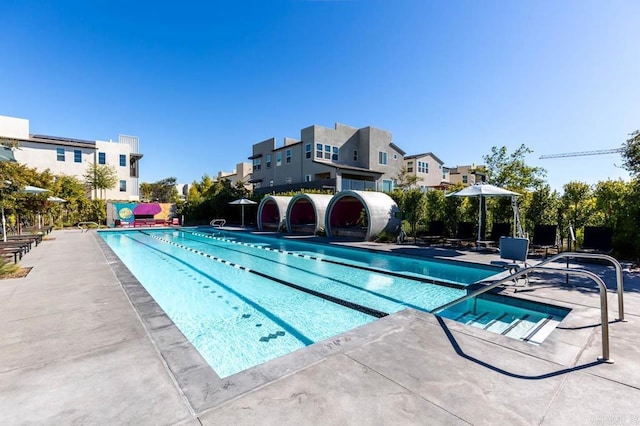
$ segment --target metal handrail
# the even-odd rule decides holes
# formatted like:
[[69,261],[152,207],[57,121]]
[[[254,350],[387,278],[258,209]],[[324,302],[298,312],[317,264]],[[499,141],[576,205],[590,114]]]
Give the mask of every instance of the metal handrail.
[[623,291],[624,293],[623,274],[622,267],[619,261],[613,257],[608,255],[597,253],[566,252],[562,252],[537,264],[536,266],[542,266],[562,258],[581,258],[588,259],[586,258],[606,260],[612,263],[616,270],[617,293],[618,301],[618,321],[624,321],[624,310]]
[[[595,274],[589,271],[578,269],[569,269],[564,271],[565,272],[590,278],[597,284],[600,290],[600,301],[602,334],[602,356],[597,359],[607,363],[614,363],[609,354],[609,337],[608,318],[607,287],[601,278]],[[559,269],[546,267],[541,267],[536,265],[522,269],[508,276],[490,284],[476,291],[453,301],[440,306],[430,311],[433,314],[439,312],[452,306],[477,296],[503,284],[533,271],[544,272],[552,272],[557,273]]]
[[225,226],[226,222],[226,220],[224,219],[213,219],[209,222],[212,227],[216,227],[220,228]]
[[100,226],[98,223],[90,221],[85,221],[87,222],[79,222],[77,225],[77,226],[83,233],[88,231],[91,228],[87,227],[86,229],[81,226],[84,225],[94,224],[98,229]]

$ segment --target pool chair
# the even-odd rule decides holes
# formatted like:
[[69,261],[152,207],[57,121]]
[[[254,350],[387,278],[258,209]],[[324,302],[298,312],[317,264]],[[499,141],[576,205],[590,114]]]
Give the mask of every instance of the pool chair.
[[532,250],[544,250],[544,258],[546,258],[548,254],[548,249],[554,249],[559,252],[559,246],[557,240],[557,225],[535,225],[533,233],[532,241],[530,246]]
[[510,235],[510,223],[494,223],[492,227],[489,239],[477,241],[478,246],[483,246],[487,248],[496,247],[499,245],[499,241],[501,237],[508,236]]
[[428,224],[428,228],[426,234],[420,235],[420,239],[424,241],[425,243],[430,244],[441,242],[443,240],[444,230],[444,221],[430,221]]
[[[529,248],[529,239],[525,238],[509,237],[501,237],[499,241],[500,257],[501,260],[497,261],[491,261],[490,264],[501,267],[507,270],[512,274],[527,266],[527,259]],[[525,274],[525,285],[528,285],[528,278]],[[513,281],[517,283],[517,279]]]
[[582,247],[578,251],[580,252],[593,253],[610,254],[613,250],[612,242],[613,236],[613,230],[611,227],[597,226],[585,226],[584,231],[584,239]]
[[459,246],[466,242],[476,242],[476,237],[474,227],[475,224],[471,222],[459,222],[457,227],[456,236],[453,238],[449,238],[445,239],[446,243],[452,245]]

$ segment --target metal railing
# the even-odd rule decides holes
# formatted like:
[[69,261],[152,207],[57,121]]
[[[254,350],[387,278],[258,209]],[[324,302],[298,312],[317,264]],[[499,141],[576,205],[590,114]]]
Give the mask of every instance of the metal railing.
[[595,259],[606,260],[612,263],[616,270],[617,297],[618,297],[618,321],[624,321],[624,305],[623,296],[624,288],[622,267],[618,260],[611,256],[603,254],[595,253],[567,252],[563,252],[545,260],[535,266],[542,266],[560,259],[567,258],[567,270],[568,268],[568,260],[572,258]]
[[210,225],[213,227],[217,227],[220,228],[225,226],[226,222],[226,220],[224,219],[214,219],[210,221]]
[[536,265],[522,269],[508,276],[490,284],[476,291],[453,301],[440,306],[430,311],[433,315],[450,307],[491,290],[507,282],[534,271],[541,272],[550,272],[554,273],[563,272],[585,277],[592,279],[598,285],[600,292],[601,326],[602,326],[602,356],[597,358],[601,362],[611,363],[615,362],[610,358],[609,349],[608,307],[607,300],[607,287],[601,278],[592,272],[579,269],[561,269],[545,267],[541,267]]
[[77,226],[81,231],[82,232],[88,232],[89,229],[92,229],[89,226],[83,227],[83,225],[95,225],[96,228],[99,228],[100,226],[98,223],[90,221],[86,221],[88,222],[79,222],[77,225]]

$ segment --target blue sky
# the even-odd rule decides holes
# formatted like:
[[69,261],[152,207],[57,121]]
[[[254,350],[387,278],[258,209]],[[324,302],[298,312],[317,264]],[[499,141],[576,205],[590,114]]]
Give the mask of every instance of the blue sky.
[[609,178],[629,178],[618,154],[539,160],[542,154],[617,148],[640,126],[640,1],[433,1],[425,0],[287,1],[283,0],[190,2],[86,1],[29,2],[6,0],[0,4],[2,20],[0,82],[0,114],[30,119],[31,133],[90,139],[116,139],[119,133],[140,136],[141,181],[153,182],[172,175],[185,183],[232,169],[251,155],[251,145],[268,138],[299,137],[302,128],[315,124],[331,127],[337,122],[357,127],[374,126],[392,132],[394,141],[409,154],[432,151],[449,166],[481,163],[493,146],[506,146],[511,151],[523,143],[534,151],[526,162],[548,169],[547,180],[555,190],[572,179],[592,183]]

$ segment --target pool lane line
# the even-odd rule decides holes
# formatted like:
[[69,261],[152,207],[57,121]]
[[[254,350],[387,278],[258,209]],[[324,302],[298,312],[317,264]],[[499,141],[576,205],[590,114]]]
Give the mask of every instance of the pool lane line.
[[[136,242],[144,246],[153,251],[169,257],[182,264],[186,267],[207,278],[238,298],[248,305],[252,307],[258,312],[262,313],[263,315],[288,332],[295,338],[307,346],[316,342],[305,335],[295,327],[273,314],[258,303],[253,301],[239,292],[227,286],[217,279],[202,271],[196,268],[192,265],[181,259],[173,255],[163,251],[144,242],[138,240],[127,234],[122,234]],[[151,236],[141,231],[138,231],[144,235]]]
[[245,246],[292,256],[319,261],[362,270],[405,279],[417,281],[424,283],[438,285],[463,290],[467,290],[469,286],[460,284],[440,281],[430,278],[426,278],[404,274],[397,272],[380,269],[359,265],[347,263],[315,256],[305,255],[295,252],[272,248],[250,243],[243,242],[226,238],[214,236],[210,234],[180,230],[186,234],[189,234]]
[[211,259],[232,267],[254,274],[286,286],[343,306],[377,318],[381,318],[389,315],[388,313],[345,300],[314,290],[303,287],[298,285],[264,273],[220,258],[187,246],[149,234],[144,231],[138,231],[142,234],[157,240],[180,248]]
[[[391,296],[376,292],[360,286],[349,283],[338,278],[331,278],[331,280],[353,289],[359,292],[363,292],[377,298],[381,299],[407,307],[426,312],[430,312],[431,311],[423,306],[415,305],[406,301],[395,298]],[[282,266],[304,272],[305,273],[325,278],[325,276],[298,266],[280,262],[276,260],[256,254],[252,254],[252,256]],[[201,244],[211,245],[217,249],[236,252],[245,255],[251,253],[230,247],[193,239],[192,239],[185,236],[181,238]],[[195,237],[199,236],[192,233],[184,233]]]

